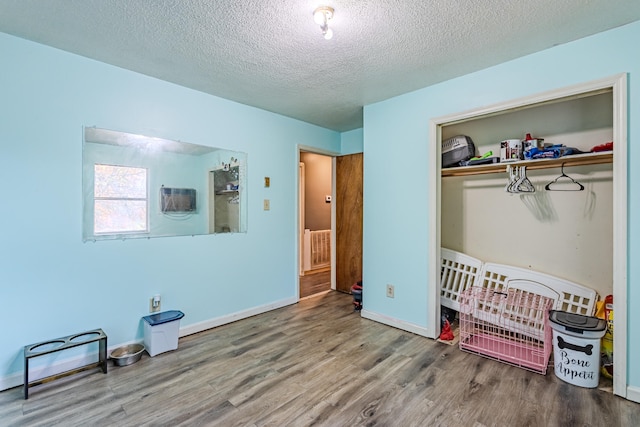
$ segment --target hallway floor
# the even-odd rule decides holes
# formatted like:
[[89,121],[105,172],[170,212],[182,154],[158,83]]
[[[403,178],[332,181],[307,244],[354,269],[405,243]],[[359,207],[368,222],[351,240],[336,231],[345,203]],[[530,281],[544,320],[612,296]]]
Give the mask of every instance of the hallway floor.
[[304,298],[318,293],[327,291],[331,289],[331,268],[325,268],[317,270],[306,272],[304,276],[299,276],[300,286],[300,298]]

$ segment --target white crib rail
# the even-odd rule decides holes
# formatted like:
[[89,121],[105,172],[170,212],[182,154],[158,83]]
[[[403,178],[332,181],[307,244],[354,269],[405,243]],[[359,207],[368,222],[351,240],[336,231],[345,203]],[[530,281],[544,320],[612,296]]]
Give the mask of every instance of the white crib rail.
[[592,289],[576,283],[540,272],[512,266],[493,263],[485,263],[480,260],[465,254],[445,248],[441,248],[441,305],[460,312],[460,294],[470,287],[480,287],[499,292],[505,292],[513,288],[552,298],[554,302],[554,309],[589,316],[593,315],[598,297],[597,292]]
[[480,260],[459,252],[444,248],[441,248],[441,296],[440,301],[441,305],[460,312],[460,295],[466,289],[472,287],[481,270],[482,264]]

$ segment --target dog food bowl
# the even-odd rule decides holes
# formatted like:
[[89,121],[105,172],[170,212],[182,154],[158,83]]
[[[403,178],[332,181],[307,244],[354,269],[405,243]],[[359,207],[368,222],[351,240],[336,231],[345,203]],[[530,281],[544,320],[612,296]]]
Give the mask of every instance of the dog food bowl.
[[140,360],[141,356],[145,349],[144,345],[140,344],[130,344],[116,349],[111,352],[110,357],[113,361],[115,366],[126,366],[134,363]]

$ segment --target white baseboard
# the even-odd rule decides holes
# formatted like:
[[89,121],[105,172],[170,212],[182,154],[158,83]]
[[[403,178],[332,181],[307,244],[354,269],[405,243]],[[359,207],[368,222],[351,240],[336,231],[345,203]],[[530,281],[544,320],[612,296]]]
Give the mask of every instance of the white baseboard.
[[640,387],[631,386],[627,386],[627,392],[626,399],[637,403],[640,403]]
[[15,373],[5,377],[0,378],[0,391],[6,390],[14,387],[22,385],[24,381],[23,373]]
[[182,327],[180,328],[179,335],[181,337],[197,333],[246,318],[297,303],[297,299],[293,297],[272,303],[233,313],[227,315]]
[[25,374],[21,373],[16,373],[0,378],[0,391],[6,390],[23,384],[24,380],[23,375]]
[[[180,337],[186,336],[229,323],[280,308],[297,302],[297,298],[293,297],[271,303],[212,319],[183,327],[180,328],[179,333]],[[89,354],[67,358],[56,362],[46,366],[30,368],[29,376],[31,381],[57,374],[96,362],[98,359],[97,351],[92,354]],[[23,385],[24,381],[24,372],[17,372],[0,378],[0,391]],[[109,345],[107,349],[107,356],[115,349],[122,346],[135,343],[142,343],[142,339],[114,345]]]
[[376,313],[365,309],[361,311],[361,317],[371,320],[409,332],[429,338],[435,339],[434,332],[430,329],[408,322]]

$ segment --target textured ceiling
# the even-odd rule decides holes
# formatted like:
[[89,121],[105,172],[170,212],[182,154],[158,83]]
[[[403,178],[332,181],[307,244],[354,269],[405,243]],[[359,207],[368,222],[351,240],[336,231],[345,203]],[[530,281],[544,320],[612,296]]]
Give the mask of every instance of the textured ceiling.
[[[391,97],[640,19],[640,0],[237,0],[0,0],[0,31],[218,96],[339,131],[362,127],[362,106]],[[312,12],[319,4],[335,7],[335,16],[331,23],[335,36],[327,42],[313,20]]]

